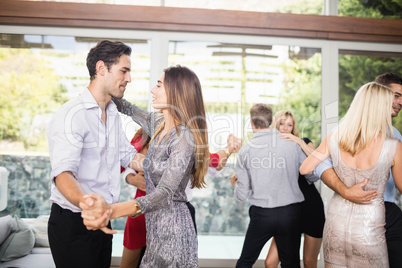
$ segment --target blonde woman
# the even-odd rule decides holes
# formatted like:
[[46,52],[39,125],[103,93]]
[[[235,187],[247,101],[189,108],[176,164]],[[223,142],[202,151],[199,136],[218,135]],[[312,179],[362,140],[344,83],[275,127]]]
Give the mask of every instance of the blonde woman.
[[387,248],[385,236],[385,211],[383,195],[386,183],[389,177],[389,169],[391,168],[397,190],[402,191],[402,143],[398,140],[390,137],[386,134],[392,134],[391,118],[393,97],[393,91],[389,88],[373,82],[362,86],[355,96],[347,113],[340,123],[338,129],[324,139],[320,146],[306,160],[300,168],[301,174],[310,174],[318,164],[328,157],[332,157],[335,171],[345,185],[350,187],[361,182],[367,177],[368,183],[364,186],[364,190],[377,190],[380,194],[369,204],[361,205],[345,200],[335,192],[328,209],[323,238],[325,267],[376,267],[389,267],[387,253]]
[[[305,268],[317,268],[317,261],[321,245],[324,225],[325,221],[324,207],[321,197],[314,184],[308,184],[304,176],[300,175],[298,182],[305,199],[302,203],[301,207],[302,213],[302,233],[304,233],[303,262]],[[307,138],[300,139],[295,116],[291,111],[284,110],[276,113],[273,120],[272,127],[278,129],[281,137],[287,139],[296,143],[300,146],[304,153],[308,156],[313,152],[315,148],[312,142]],[[268,268],[277,267],[279,263],[279,257],[275,238],[273,238],[265,262],[265,267]]]
[[[194,221],[191,216],[185,191],[187,185],[190,180],[192,187],[203,188],[205,184],[204,177],[207,171],[209,162],[209,153],[207,131],[204,106],[200,83],[195,73],[188,68],[177,65],[166,69],[156,85],[151,91],[153,98],[153,108],[163,111],[163,123],[155,122],[151,114],[134,107],[136,115],[140,117],[141,125],[146,132],[151,131],[153,135],[143,165],[147,196],[140,197],[130,201],[111,205],[106,204],[99,196],[90,193],[87,204],[80,203],[83,210],[82,216],[88,229],[102,229],[112,234],[111,230],[105,230],[104,226],[110,218],[116,218],[130,215],[134,217],[145,213],[147,234],[146,239],[147,248],[140,267],[198,267],[198,247],[196,231]],[[99,211],[105,212],[103,216],[94,220],[93,216],[99,216]]]

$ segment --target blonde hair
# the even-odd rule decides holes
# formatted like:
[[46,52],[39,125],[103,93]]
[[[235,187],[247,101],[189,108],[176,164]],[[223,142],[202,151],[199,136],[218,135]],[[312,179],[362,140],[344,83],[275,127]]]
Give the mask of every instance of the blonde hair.
[[381,133],[381,140],[385,139],[387,133],[393,134],[392,127],[392,114],[393,92],[391,89],[375,82],[370,82],[361,87],[356,94],[346,114],[341,121],[338,128],[333,134],[336,138],[341,149],[352,154],[353,156],[363,150]]
[[279,131],[279,127],[282,120],[287,120],[288,117],[291,117],[293,121],[293,128],[291,134],[293,134],[295,136],[299,137],[299,132],[297,128],[297,124],[296,119],[293,113],[294,112],[292,112],[288,110],[283,110],[276,113],[273,120],[272,127],[278,129]]
[[[164,70],[164,84],[166,92],[168,105],[167,109],[169,113],[173,118],[174,123],[176,130],[179,136],[178,125],[183,125],[189,128],[194,137],[195,145],[196,164],[193,170],[193,179],[191,183],[191,187],[202,188],[206,186],[204,178],[207,172],[209,164],[209,155],[208,136],[205,111],[200,82],[196,74],[187,67],[176,65],[168,68]],[[162,131],[165,126],[164,121],[155,132],[152,140]]]

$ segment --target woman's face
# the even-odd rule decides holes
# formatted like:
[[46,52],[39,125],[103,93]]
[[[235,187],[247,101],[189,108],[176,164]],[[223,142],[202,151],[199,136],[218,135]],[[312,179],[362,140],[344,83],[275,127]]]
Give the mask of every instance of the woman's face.
[[279,125],[279,129],[278,129],[280,133],[292,133],[293,127],[293,120],[291,116],[288,116],[285,120],[281,120]]
[[151,93],[153,98],[152,102],[153,104],[153,108],[160,110],[168,108],[167,107],[167,96],[166,91],[164,85],[164,77],[165,75],[163,74],[155,87],[151,89]]

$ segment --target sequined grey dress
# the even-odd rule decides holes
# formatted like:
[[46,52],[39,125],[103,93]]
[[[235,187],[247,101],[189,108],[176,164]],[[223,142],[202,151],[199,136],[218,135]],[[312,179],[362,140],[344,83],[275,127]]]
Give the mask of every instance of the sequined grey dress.
[[365,185],[364,190],[371,190],[376,189],[379,193],[378,197],[374,200],[372,204],[364,205],[353,203],[344,199],[339,195],[334,193],[327,212],[327,218],[325,223],[323,239],[324,259],[326,265],[335,268],[345,267],[362,268],[366,268],[370,267],[374,268],[389,267],[385,234],[385,209],[383,195],[385,189],[385,185],[389,177],[390,170],[399,140],[387,137],[384,142],[380,155],[376,163],[370,169],[358,169],[350,167],[341,160],[338,144],[335,139],[331,137],[330,146],[330,152],[336,173],[344,184],[349,187],[361,182],[367,177],[369,182]]
[[[145,215],[147,232],[146,239],[147,247],[140,267],[147,267],[151,268],[162,267],[198,267],[198,247],[197,236],[189,210],[186,204],[187,200],[185,189],[192,176],[192,171],[195,165],[194,142],[194,136],[188,128],[180,125],[177,133],[175,127],[170,131],[168,139],[166,134],[157,146],[159,135],[154,139],[150,145],[144,161],[144,174],[146,186],[146,196],[136,199]],[[123,100],[114,100],[118,107],[119,111],[132,117],[149,135],[153,135],[157,126],[161,121],[160,113],[150,113],[122,99]]]

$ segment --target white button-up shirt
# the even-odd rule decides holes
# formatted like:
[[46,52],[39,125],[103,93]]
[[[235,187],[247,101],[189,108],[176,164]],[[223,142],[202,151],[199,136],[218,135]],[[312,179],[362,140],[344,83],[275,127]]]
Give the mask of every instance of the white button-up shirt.
[[118,113],[116,105],[111,101],[106,108],[106,113],[107,117],[106,124],[102,121],[101,116],[102,112],[99,106],[89,90],[85,89],[81,96],[69,101],[63,105],[53,117],[48,126],[46,132],[49,143],[49,152],[51,165],[52,169],[51,173],[52,183],[50,200],[63,208],[68,209],[74,212],[80,212],[81,209],[72,204],[57,190],[54,178],[63,172],[67,171],[71,171],[86,193],[94,193],[101,194],[108,204],[119,202],[120,190],[120,166],[127,167],[134,157],[136,153],[135,149],[129,142],[123,130],[120,117]]

